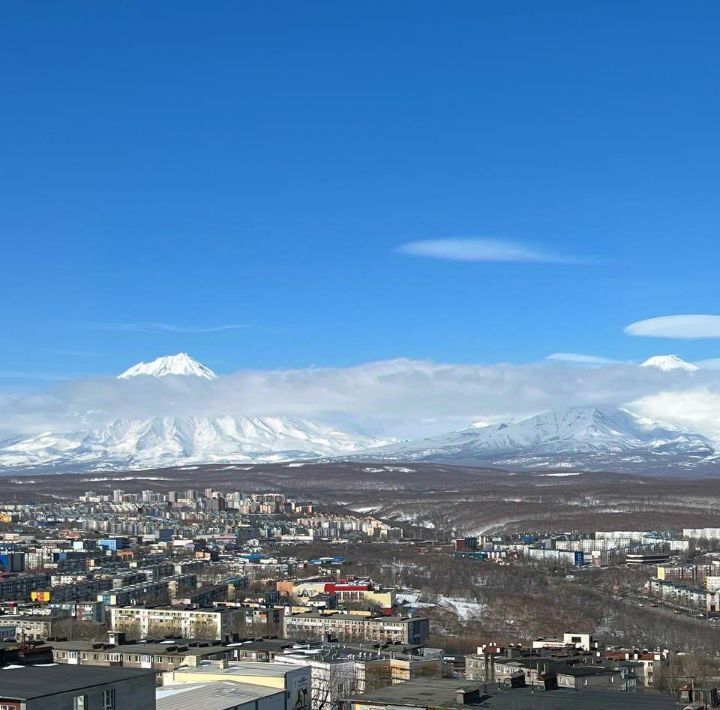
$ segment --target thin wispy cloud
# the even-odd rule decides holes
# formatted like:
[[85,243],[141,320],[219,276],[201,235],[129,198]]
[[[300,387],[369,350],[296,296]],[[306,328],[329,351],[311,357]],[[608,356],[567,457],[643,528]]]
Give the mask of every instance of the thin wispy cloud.
[[397,252],[408,255],[455,261],[474,262],[516,262],[558,264],[588,264],[589,260],[556,253],[511,240],[476,238],[444,238],[409,242],[399,246]]
[[247,324],[228,324],[212,326],[189,326],[176,324],[157,322],[127,322],[125,323],[99,323],[94,325],[99,328],[105,330],[154,334],[172,333],[185,334],[193,334],[214,333],[226,331],[241,330],[253,327]]
[[705,339],[720,338],[720,315],[700,314],[688,314],[657,317],[638,321],[630,324],[624,328],[625,334],[633,336],[678,339]]
[[600,356],[574,353],[558,352],[547,356],[546,360],[575,364],[588,365],[604,365],[617,364],[618,361],[608,358]]

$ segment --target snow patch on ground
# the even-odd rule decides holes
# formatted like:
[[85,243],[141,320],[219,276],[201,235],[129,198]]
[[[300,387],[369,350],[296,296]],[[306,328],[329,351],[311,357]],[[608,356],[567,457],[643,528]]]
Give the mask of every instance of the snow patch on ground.
[[364,513],[370,513],[378,510],[379,506],[375,505],[376,506],[372,506],[354,507],[349,509],[354,512],[366,514]]
[[447,597],[443,595],[438,597],[438,605],[457,615],[460,620],[465,621],[482,618],[481,617],[487,606],[475,601],[469,601],[462,598]]

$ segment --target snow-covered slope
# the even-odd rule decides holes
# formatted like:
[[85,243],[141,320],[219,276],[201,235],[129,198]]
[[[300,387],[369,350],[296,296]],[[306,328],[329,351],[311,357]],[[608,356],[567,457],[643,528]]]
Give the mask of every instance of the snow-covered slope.
[[185,353],[179,353],[175,355],[160,357],[150,362],[141,362],[131,367],[119,375],[117,379],[127,379],[139,376],[163,377],[171,375],[182,376],[192,376],[210,380],[215,379],[217,375],[212,370]]
[[641,363],[641,367],[650,367],[659,369],[663,371],[683,370],[689,372],[699,371],[699,367],[682,359],[676,355],[671,354],[665,355],[653,356]]
[[576,468],[581,470],[653,468],[661,464],[690,467],[714,454],[713,444],[701,435],[663,426],[623,409],[611,408],[579,407],[564,410],[547,412],[516,423],[470,428],[435,437],[386,446],[356,457],[371,460],[456,462],[531,469]]
[[48,433],[26,438],[15,439],[0,443],[0,467],[31,466],[78,466],[98,468],[121,467],[147,468],[194,463],[230,462],[273,462],[343,455],[385,443],[368,437],[348,434],[331,427],[297,418],[285,417],[226,417],[168,417],[139,420],[119,420],[101,429],[60,434]]

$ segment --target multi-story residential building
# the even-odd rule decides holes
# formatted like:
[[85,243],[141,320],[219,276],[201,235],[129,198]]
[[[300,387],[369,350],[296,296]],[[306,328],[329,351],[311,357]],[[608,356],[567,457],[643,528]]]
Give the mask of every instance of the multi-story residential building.
[[411,644],[423,644],[429,636],[429,619],[421,617],[405,617],[395,616],[367,617],[351,614],[324,614],[310,613],[285,615],[283,619],[283,633],[286,638],[323,640],[333,636],[341,641],[378,641]]
[[695,539],[720,540],[720,528],[716,527],[707,527],[703,528],[683,529],[683,537],[690,539]]
[[237,654],[234,647],[223,645],[210,645],[199,641],[174,640],[170,643],[145,642],[141,643],[104,643],[81,641],[51,641],[53,661],[70,665],[111,666],[151,669],[159,673],[173,670],[182,667],[195,667],[208,660],[234,660]]
[[638,684],[651,688],[655,682],[655,677],[661,670],[669,665],[670,651],[643,651],[635,649],[630,650],[620,649],[611,649],[600,652],[600,656],[603,662],[611,665],[633,663]]
[[277,589],[280,595],[294,597],[298,599],[309,598],[319,595],[335,595],[339,603],[361,603],[382,609],[384,614],[391,615],[395,601],[395,590],[378,588],[369,580],[359,580],[353,579],[340,581],[314,578],[305,580],[295,581],[290,580],[277,582]]
[[712,590],[678,584],[658,579],[652,579],[647,582],[646,587],[651,595],[675,606],[696,610],[706,613],[720,613],[720,592]]
[[0,577],[0,601],[10,600],[11,601],[28,601],[32,591],[49,587],[49,575],[45,573],[37,574],[11,574]]
[[96,600],[99,594],[106,590],[110,589],[112,582],[111,578],[98,578],[81,580],[71,584],[60,585],[49,588],[35,590],[31,592],[31,600],[44,603],[53,602],[72,602],[91,601]]
[[110,626],[113,631],[127,632],[128,637],[141,639],[174,635],[189,639],[223,640],[232,634],[235,629],[238,609],[223,607],[187,608],[177,608],[165,606],[151,607],[110,607]]
[[442,652],[424,654],[420,648],[389,645],[383,649],[372,646],[345,646],[338,644],[323,644],[321,648],[310,644],[305,648],[290,648],[275,656],[275,662],[299,665],[309,665],[311,669],[311,695],[313,708],[324,708],[337,707],[341,699],[352,693],[359,693],[416,678],[425,677],[441,678],[443,673],[443,661]]
[[97,600],[102,602],[107,606],[122,606],[131,604],[142,603],[152,599],[155,600],[159,599],[166,602],[169,601],[168,592],[168,585],[166,581],[160,582],[146,582],[113,589],[97,594]]
[[656,567],[656,578],[668,581],[689,581],[693,583],[697,586],[702,586],[706,577],[720,574],[720,565],[712,563],[706,564],[680,565],[660,565]]
[[80,622],[104,623],[105,617],[105,607],[102,602],[94,601],[89,601],[85,602],[52,602],[46,606],[51,614],[59,616],[68,616]]
[[0,617],[0,629],[14,629],[13,636],[17,639],[23,641],[29,641],[46,639],[52,636],[54,628],[61,619],[47,615],[36,616],[30,615],[9,615]]

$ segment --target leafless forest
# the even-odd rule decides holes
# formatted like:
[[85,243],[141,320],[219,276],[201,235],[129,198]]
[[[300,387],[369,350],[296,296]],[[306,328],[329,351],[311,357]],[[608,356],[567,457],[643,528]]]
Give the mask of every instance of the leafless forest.
[[390,465],[334,463],[199,466],[138,471],[44,474],[28,471],[0,476],[0,500],[45,502],[77,495],[88,489],[102,492],[118,488],[128,491],[164,490],[213,487],[219,490],[276,491],[319,502],[331,508],[365,512],[407,526],[418,526],[424,535],[474,534],[498,530],[561,530],[660,529],[720,525],[720,478],[655,477],[605,473],[583,473],[570,475],[566,472],[519,473],[500,470],[427,464]]

